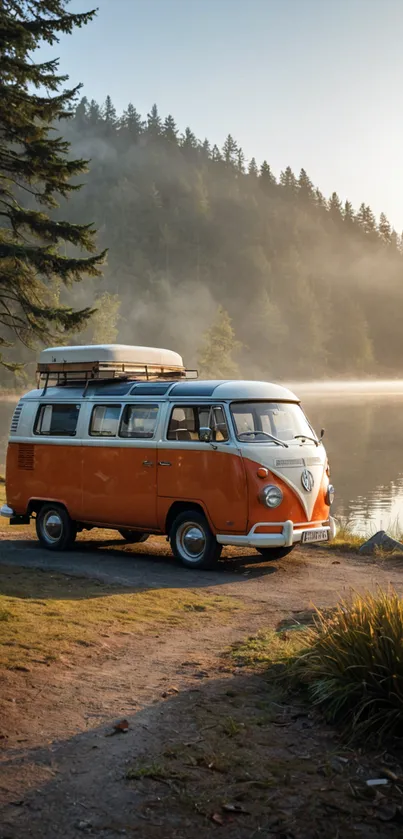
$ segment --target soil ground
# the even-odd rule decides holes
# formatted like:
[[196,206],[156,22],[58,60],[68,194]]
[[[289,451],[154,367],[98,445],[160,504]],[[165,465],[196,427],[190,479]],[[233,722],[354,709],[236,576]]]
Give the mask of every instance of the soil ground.
[[[55,555],[43,551],[30,537],[30,531],[4,529],[0,534],[1,587],[3,591],[14,572],[27,567],[34,576],[28,599],[46,599],[44,579],[52,575],[60,584],[60,600],[65,597],[73,576],[82,579],[84,588],[98,579],[110,596],[112,585],[128,593],[189,590],[189,594],[204,593],[212,603],[216,595],[238,606],[222,615],[220,608],[190,612],[185,623],[176,626],[164,621],[110,631],[97,642],[49,662],[29,664],[29,670],[1,670],[0,719],[0,770],[0,839],[77,839],[84,834],[110,839],[120,836],[183,839],[221,835],[237,839],[272,837],[278,839],[346,839],[353,837],[401,837],[401,752],[361,753],[348,748],[311,710],[277,694],[263,671],[244,667],[228,650],[262,628],[275,627],[313,606],[328,607],[351,592],[391,586],[403,594],[403,572],[400,558],[374,559],[316,549],[296,551],[281,561],[265,564],[256,553],[227,550],[216,571],[194,573],[176,565],[164,540],[153,538],[141,546],[126,546],[116,535],[93,532],[70,553]],[[366,780],[385,778],[385,767],[391,769],[400,780],[368,788]],[[125,718],[128,732],[114,734],[114,725]]]

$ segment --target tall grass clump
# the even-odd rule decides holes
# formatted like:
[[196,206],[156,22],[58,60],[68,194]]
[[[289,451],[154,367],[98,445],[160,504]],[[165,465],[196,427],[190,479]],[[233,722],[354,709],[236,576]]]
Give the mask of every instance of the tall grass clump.
[[341,724],[346,733],[356,739],[364,740],[374,737],[379,740],[394,736],[403,736],[403,602],[395,592],[379,592],[375,595],[356,596],[351,603],[342,601],[330,615],[317,612],[314,628],[308,631],[306,638],[308,646],[294,658],[291,671],[297,682],[307,685],[311,701],[323,711],[330,722]]

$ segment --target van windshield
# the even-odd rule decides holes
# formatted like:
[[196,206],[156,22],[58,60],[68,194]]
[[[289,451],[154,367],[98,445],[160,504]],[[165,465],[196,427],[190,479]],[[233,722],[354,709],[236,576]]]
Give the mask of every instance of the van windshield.
[[316,436],[309,424],[300,406],[296,403],[274,402],[252,402],[232,403],[231,410],[235,425],[237,436],[240,441],[250,443],[263,442],[276,445],[272,438],[276,438],[284,443],[288,443],[296,438],[304,435],[308,438],[317,440]]

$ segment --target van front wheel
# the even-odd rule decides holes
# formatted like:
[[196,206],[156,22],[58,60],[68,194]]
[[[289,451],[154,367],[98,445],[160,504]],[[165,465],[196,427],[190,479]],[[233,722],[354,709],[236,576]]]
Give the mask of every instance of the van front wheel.
[[174,521],[171,529],[170,540],[172,551],[175,557],[180,560],[183,565],[190,568],[201,569],[211,568],[219,558],[221,554],[222,546],[218,544],[212,532],[204,515],[198,511],[188,510],[178,515]]
[[62,507],[55,504],[48,503],[43,506],[37,514],[36,519],[36,530],[38,538],[43,547],[49,550],[60,551],[69,549],[73,544],[77,534],[77,524],[72,521],[66,510]]

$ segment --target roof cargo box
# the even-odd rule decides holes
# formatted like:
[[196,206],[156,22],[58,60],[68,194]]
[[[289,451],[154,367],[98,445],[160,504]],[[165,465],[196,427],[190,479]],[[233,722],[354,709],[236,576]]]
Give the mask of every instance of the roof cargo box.
[[177,379],[197,376],[196,371],[186,371],[181,356],[177,353],[170,350],[151,347],[141,347],[126,345],[89,345],[87,346],[57,347],[46,349],[41,352],[37,368],[38,385],[66,384],[118,378],[148,380],[157,380],[163,378]]

